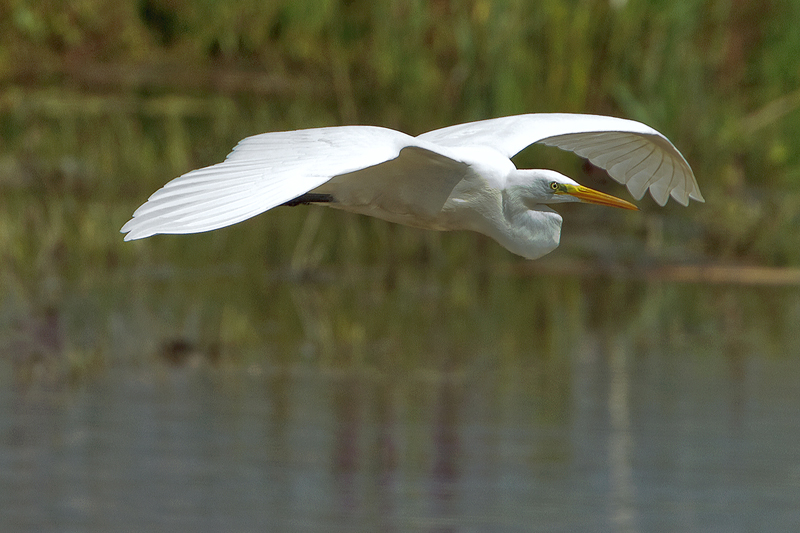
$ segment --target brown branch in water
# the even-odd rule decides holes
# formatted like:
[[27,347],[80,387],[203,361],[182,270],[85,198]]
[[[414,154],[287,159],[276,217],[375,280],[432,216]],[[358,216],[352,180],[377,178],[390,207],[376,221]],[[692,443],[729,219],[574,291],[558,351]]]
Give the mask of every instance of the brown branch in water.
[[630,266],[620,264],[596,263],[573,260],[541,260],[537,262],[517,263],[511,267],[511,274],[522,276],[546,275],[555,276],[571,276],[587,278],[602,277],[662,282],[753,286],[800,286],[800,268],[786,268],[743,265],[722,265],[716,264],[694,265],[676,265]]

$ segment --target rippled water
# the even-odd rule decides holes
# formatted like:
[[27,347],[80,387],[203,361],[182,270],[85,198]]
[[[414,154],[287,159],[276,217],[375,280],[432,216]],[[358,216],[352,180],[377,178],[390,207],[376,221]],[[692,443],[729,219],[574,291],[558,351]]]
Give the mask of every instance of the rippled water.
[[587,333],[563,358],[522,350],[513,363],[502,363],[488,351],[441,370],[394,366],[334,368],[303,361],[281,366],[252,363],[246,366],[168,365],[164,363],[107,369],[79,386],[18,385],[6,365],[0,396],[0,531],[633,531],[795,531],[800,525],[800,360],[792,353],[767,355],[756,349],[715,349],[688,342],[682,350],[671,347],[636,348],[624,335]]

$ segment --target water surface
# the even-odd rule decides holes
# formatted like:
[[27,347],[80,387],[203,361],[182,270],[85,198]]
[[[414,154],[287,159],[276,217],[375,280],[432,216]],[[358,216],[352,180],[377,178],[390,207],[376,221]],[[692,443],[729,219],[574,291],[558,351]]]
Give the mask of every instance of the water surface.
[[[498,342],[461,348],[434,324],[409,346],[442,346],[441,351],[403,352],[403,347],[376,347],[368,341],[339,358],[299,343],[293,353],[277,354],[274,345],[234,363],[213,361],[201,353],[179,360],[152,359],[148,364],[114,364],[73,385],[43,379],[22,383],[4,359],[0,407],[0,527],[5,531],[223,531],[791,531],[800,526],[800,359],[777,337],[771,350],[748,330],[739,332],[736,342],[710,342],[703,327],[692,336],[673,334],[669,342],[646,344],[630,329],[586,325],[574,341],[505,347],[504,335],[484,337]],[[730,304],[753,294],[725,291]],[[708,296],[706,289],[683,288],[701,299]]]

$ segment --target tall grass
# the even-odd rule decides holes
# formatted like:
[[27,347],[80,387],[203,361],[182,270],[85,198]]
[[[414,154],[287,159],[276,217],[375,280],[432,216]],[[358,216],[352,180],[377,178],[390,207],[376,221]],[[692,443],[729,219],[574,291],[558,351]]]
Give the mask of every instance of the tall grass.
[[[798,6],[788,1],[685,2],[523,1],[326,1],[110,2],[87,0],[68,4],[12,1],[0,6],[0,276],[6,338],[23,338],[54,307],[65,324],[76,367],[93,360],[98,349],[122,361],[158,352],[165,338],[185,337],[206,348],[240,355],[270,347],[278,359],[301,338],[312,355],[333,364],[399,351],[422,354],[495,347],[512,358],[528,347],[563,354],[572,331],[581,331],[607,316],[623,316],[642,331],[703,328],[668,315],[680,305],[692,305],[681,289],[636,287],[630,295],[622,281],[611,295],[573,279],[517,279],[506,275],[519,260],[479,235],[422,232],[356,216],[302,208],[282,210],[208,235],[164,237],[124,245],[117,230],[152,191],[189,169],[219,161],[240,138],[264,131],[349,123],[379,124],[415,133],[457,122],[514,113],[556,111],[605,113],[641,120],[666,133],[689,158],[708,203],[662,209],[644,199],[642,214],[632,217],[600,210],[567,210],[561,257],[577,256],[625,264],[649,262],[742,262],[781,266],[800,265],[798,188],[800,184],[800,92]],[[556,167],[585,182],[578,159],[547,149],[531,149],[518,157],[521,166]],[[792,317],[797,311],[789,296],[782,305]]]

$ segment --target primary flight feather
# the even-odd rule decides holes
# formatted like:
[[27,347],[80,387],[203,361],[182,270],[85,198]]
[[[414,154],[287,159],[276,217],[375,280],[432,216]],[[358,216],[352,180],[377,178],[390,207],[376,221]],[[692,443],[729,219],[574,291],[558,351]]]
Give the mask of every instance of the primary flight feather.
[[546,205],[579,201],[636,210],[633,204],[582,186],[552,170],[518,170],[509,158],[531,144],[540,143],[572,151],[607,171],[616,180],[625,185],[637,200],[648,190],[659,205],[664,205],[670,196],[685,206],[691,199],[704,202],[689,164],[664,135],[641,123],[612,117],[574,114],[529,114],[491,119],[447,127],[414,137],[390,129],[371,126],[344,126],[259,134],[242,140],[222,163],[188,172],[158,189],[121,229],[128,241],[161,233],[180,234],[201,232],[229,226],[281,205],[320,204],[412,226],[438,230],[472,230],[488,235],[516,254],[534,260],[558,247],[562,218]]

